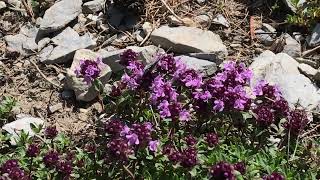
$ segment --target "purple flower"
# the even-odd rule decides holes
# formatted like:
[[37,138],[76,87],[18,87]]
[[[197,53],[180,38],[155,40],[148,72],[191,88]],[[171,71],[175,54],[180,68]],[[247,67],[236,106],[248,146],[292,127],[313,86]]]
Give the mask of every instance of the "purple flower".
[[184,73],[180,75],[180,81],[184,83],[186,87],[197,88],[201,86],[202,84],[202,76],[197,72],[193,69],[189,69],[184,72]]
[[13,167],[9,173],[9,178],[12,180],[28,180],[29,178],[25,173],[20,167],[14,167],[14,169]]
[[57,136],[58,132],[55,126],[50,126],[46,128],[45,131],[45,136],[50,139],[53,139]]
[[128,88],[133,90],[137,88],[139,84],[137,83],[135,78],[130,77],[126,72],[121,78],[121,81],[125,84],[126,84]]
[[83,80],[89,85],[97,78],[98,78],[104,65],[102,62],[101,58],[98,58],[98,59],[94,61],[90,60],[80,60],[79,68],[78,66],[75,70],[76,77],[80,77],[85,79]]
[[176,102],[178,94],[177,93],[175,89],[172,86],[171,82],[165,82],[162,76],[157,76],[154,80],[151,87],[152,94],[151,95],[151,102],[154,104],[156,104],[164,100]]
[[156,152],[159,145],[160,144],[158,140],[153,140],[155,141],[150,141],[149,143],[149,147],[150,151]]
[[193,145],[197,144],[197,140],[194,136],[190,135],[189,135],[185,137],[185,140],[188,146],[195,146]]
[[238,99],[235,101],[234,108],[240,110],[244,110],[245,106],[245,104],[248,102],[242,99]]
[[176,62],[173,56],[174,55],[166,54],[160,54],[158,57],[157,69],[159,70],[159,71],[172,73],[175,72],[176,68],[175,69],[176,65],[175,62],[176,64]]
[[160,116],[163,118],[170,117],[171,115],[171,113],[169,107],[169,102],[166,100],[165,100],[161,102],[158,107],[159,113],[160,111]]
[[29,157],[34,157],[38,156],[39,152],[40,154],[40,149],[39,145],[35,144],[30,144],[27,150],[26,155]]
[[126,134],[127,141],[128,139],[128,144],[131,145],[139,145],[140,142],[139,141],[138,135],[134,133],[131,134],[127,135]]
[[205,139],[209,147],[213,147],[217,145],[219,142],[219,138],[217,134],[215,133],[207,133],[205,137]]
[[233,165],[235,170],[236,170],[242,174],[243,176],[245,174],[246,170],[246,166],[244,162],[239,162],[237,163],[236,163]]
[[269,107],[265,106],[261,105],[263,106],[259,105],[261,106],[257,106],[253,111],[256,115],[256,119],[257,123],[261,126],[270,126],[274,121],[274,115],[272,111]]
[[293,109],[295,110],[290,111],[287,117],[287,121],[284,125],[285,128],[293,134],[296,135],[300,134],[304,129],[307,125],[308,121],[308,119],[306,111],[298,109]]
[[194,167],[197,163],[197,151],[195,147],[188,147],[187,149],[183,150],[181,160],[181,165],[186,168],[190,168]]
[[126,136],[128,133],[129,135],[130,129],[126,124],[121,131],[120,134],[120,136]]
[[214,103],[213,109],[216,111],[220,112],[223,111],[224,107],[224,102],[220,100],[215,100]]
[[212,175],[213,179],[222,180],[235,180],[236,178],[236,176],[234,174],[234,169],[233,165],[229,164],[230,163],[224,162],[222,161],[213,166],[210,170],[210,174]]
[[137,61],[138,54],[133,51],[134,50],[129,49],[127,50],[120,55],[120,60],[119,64],[123,65],[124,66],[128,66],[130,62]]
[[59,160],[59,154],[56,152],[52,150],[52,151],[47,152],[43,158],[43,161],[46,166],[46,167],[50,168],[56,166]]
[[112,119],[106,123],[105,126],[105,131],[109,134],[115,135],[119,135],[119,134],[123,127],[123,125],[121,121],[117,119]]
[[60,161],[57,166],[58,171],[63,174],[66,175],[70,175],[72,173],[73,167],[72,163],[68,161]]
[[18,160],[14,159],[10,159],[12,160],[7,160],[1,167],[1,171],[3,174],[6,173],[10,173],[13,168],[19,167],[19,165]]
[[128,141],[121,138],[115,138],[117,139],[112,139],[107,145],[108,150],[111,155],[111,157],[115,156],[115,157],[120,159],[122,160],[126,160],[128,155],[129,155],[133,153],[133,151],[130,147],[127,142]]
[[193,92],[193,95],[195,99],[205,101],[203,102],[207,102],[210,98],[211,100],[212,96],[209,91],[205,90],[207,91],[200,90],[202,89],[197,89],[196,92]]
[[184,109],[182,109],[179,113],[179,120],[182,121],[188,121],[190,118],[190,114],[188,110]]

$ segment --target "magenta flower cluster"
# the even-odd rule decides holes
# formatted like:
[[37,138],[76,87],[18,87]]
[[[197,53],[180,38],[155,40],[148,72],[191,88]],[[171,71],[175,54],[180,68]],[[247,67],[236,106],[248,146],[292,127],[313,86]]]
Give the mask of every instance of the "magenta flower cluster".
[[13,180],[29,180],[29,176],[28,175],[20,166],[18,162],[18,160],[14,159],[6,161],[4,164],[2,164],[0,171],[2,175],[1,174],[0,179],[8,179],[4,177],[9,177],[9,179]]
[[265,175],[263,178],[263,180],[285,180],[285,177],[281,174],[277,172],[273,172],[273,173],[269,175]]
[[234,180],[236,179],[235,170],[241,173],[241,174],[245,174],[246,170],[246,166],[244,162],[240,162],[233,164],[228,163],[228,162],[221,161],[211,167],[210,172],[211,175],[214,180]]
[[81,78],[89,85],[91,85],[92,82],[99,77],[100,74],[103,67],[104,66],[106,65],[102,62],[101,58],[99,58],[95,60],[87,60],[89,59],[84,60],[80,60],[79,66],[77,67],[76,67],[75,71],[76,77]]
[[140,123],[135,123],[130,126],[126,125],[117,119],[113,119],[106,123],[105,128],[106,132],[112,136],[107,145],[107,146],[111,154],[115,155],[121,159],[126,159],[128,155],[132,154],[136,148],[136,147],[141,148],[147,147],[152,152],[156,152],[160,143],[158,140],[152,138],[152,133],[154,130],[150,122]]

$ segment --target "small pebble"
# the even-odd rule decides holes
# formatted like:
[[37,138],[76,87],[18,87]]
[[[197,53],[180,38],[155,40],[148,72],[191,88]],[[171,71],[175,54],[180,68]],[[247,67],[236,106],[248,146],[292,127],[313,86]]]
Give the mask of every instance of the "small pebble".
[[74,95],[73,91],[69,90],[64,90],[61,94],[62,99],[67,100],[71,99]]
[[63,108],[63,104],[61,103],[57,103],[59,104],[56,104],[52,106],[49,107],[49,113],[51,113],[51,114],[58,111],[59,110]]

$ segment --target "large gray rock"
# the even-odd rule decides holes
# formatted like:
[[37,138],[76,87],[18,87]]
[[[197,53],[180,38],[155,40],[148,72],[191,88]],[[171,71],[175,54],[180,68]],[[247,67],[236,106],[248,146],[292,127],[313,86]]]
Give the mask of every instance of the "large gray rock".
[[[76,77],[75,71],[78,66],[79,66],[80,62],[80,60],[95,60],[100,57],[100,55],[90,50],[86,49],[81,49],[76,51],[71,67],[67,70],[66,81],[66,88],[74,90],[76,97],[77,100],[79,100],[87,102],[91,101],[95,98],[97,97],[98,93],[93,85],[88,85],[85,81],[84,83],[83,78],[80,78]],[[111,76],[112,70],[111,72],[111,68],[107,65],[106,65],[102,67],[100,75],[98,78],[103,85],[106,85]]]
[[268,46],[269,46],[273,43],[274,39],[268,34],[264,31],[260,29],[258,30],[256,30],[255,33],[258,40],[264,44]]
[[176,58],[180,59],[182,62],[186,64],[187,68],[194,69],[200,72],[205,76],[209,76],[213,74],[217,71],[217,64],[213,62],[201,59],[195,58],[196,57],[191,57],[183,55],[181,56],[176,56]]
[[10,123],[6,124],[1,128],[6,131],[11,135],[10,142],[12,145],[16,145],[17,141],[19,140],[19,136],[21,133],[23,131],[29,135],[31,137],[35,135],[31,127],[31,124],[33,124],[37,126],[44,125],[44,121],[43,120],[39,118],[35,118],[27,115],[21,114],[19,115],[17,115],[17,120]]
[[53,32],[59,30],[63,28],[80,14],[82,10],[81,5],[82,7],[82,0],[62,0],[57,2],[47,10],[46,11],[41,22],[40,26],[40,30],[47,33],[49,32]]
[[95,13],[99,11],[103,10],[105,2],[105,0],[92,0],[94,1],[90,1],[83,4],[83,12],[86,13]]
[[290,106],[293,107],[298,104],[310,111],[313,110],[319,110],[320,95],[316,86],[312,83],[310,79],[301,74],[298,69],[299,63],[295,61],[292,57],[284,53],[275,54],[270,51],[264,51],[259,57],[255,58],[253,63],[251,64],[250,69],[253,69],[254,77],[251,83],[251,86],[254,87],[259,80],[265,80],[271,84],[279,86],[284,98],[288,101]]
[[308,42],[309,46],[314,47],[320,45],[320,23],[318,23],[313,30],[312,34],[311,35],[310,40]]
[[7,48],[9,51],[18,52],[23,55],[25,55],[33,53],[37,51],[38,46],[36,42],[36,39],[38,35],[39,29],[31,25],[27,24],[27,25],[21,27],[19,34],[13,35],[8,35],[4,37],[4,38],[8,45]]
[[161,27],[153,31],[151,35],[151,40],[155,45],[159,45],[164,48],[169,49],[177,53],[216,53],[218,57],[223,59],[227,54],[227,50],[221,39],[219,35],[215,34],[211,31],[202,30],[198,28],[192,27],[187,27],[183,26],[177,27],[161,26]]
[[50,53],[49,52],[50,49],[44,48],[45,51],[41,52],[40,55],[40,61],[46,64],[63,63],[69,62],[73,57],[74,54],[76,50],[81,49],[92,48],[96,46],[96,42],[92,38],[90,34],[86,34],[82,36],[78,36],[80,35],[75,31],[72,28],[68,27],[58,35],[52,39],[52,42],[56,45]]
[[284,48],[282,52],[287,54],[291,56],[292,57],[300,57],[301,53],[301,44],[298,42],[288,34],[287,33],[283,36],[285,37],[286,45],[285,44]]
[[123,66],[119,64],[120,58],[120,56],[125,50],[130,49],[131,49],[136,52],[139,53],[139,60],[143,60],[142,61],[145,65],[150,63],[154,62],[155,58],[154,56],[158,53],[162,53],[165,51],[164,50],[155,46],[151,45],[143,47],[131,46],[130,46],[125,49],[117,50],[113,51],[109,51],[102,49],[98,51],[102,58],[104,63],[110,66],[113,72],[114,71],[115,72],[123,69],[124,68]]

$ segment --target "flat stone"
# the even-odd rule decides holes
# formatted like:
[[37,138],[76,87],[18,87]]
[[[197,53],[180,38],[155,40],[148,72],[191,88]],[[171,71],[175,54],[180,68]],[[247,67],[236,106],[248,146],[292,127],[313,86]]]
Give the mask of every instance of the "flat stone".
[[223,59],[227,55],[227,51],[226,47],[223,43],[219,35],[215,34],[211,31],[202,30],[198,28],[192,27],[187,27],[183,26],[177,27],[161,26],[161,27],[153,31],[151,35],[151,40],[155,45],[159,45],[164,48],[169,49],[177,53],[216,53],[217,57]]
[[17,115],[17,120],[4,125],[2,128],[4,130],[8,132],[11,136],[10,141],[11,145],[16,145],[18,140],[19,140],[19,136],[21,133],[23,131],[28,134],[29,137],[31,137],[35,135],[35,134],[31,128],[31,124],[33,124],[37,126],[44,125],[44,121],[43,120],[39,118],[35,118],[27,115],[19,114],[21,115]]
[[268,34],[264,31],[260,29],[258,30],[256,30],[255,33],[258,40],[264,44],[268,46],[270,46],[274,41],[274,39]]
[[83,4],[83,12],[88,14],[91,13],[95,13],[99,11],[103,10],[105,4],[105,0],[92,0],[94,1],[90,1]]
[[155,61],[155,57],[154,56],[158,53],[162,53],[165,51],[164,50],[155,46],[151,45],[143,47],[131,46],[130,46],[125,49],[118,50],[112,51],[107,51],[103,49],[99,50],[98,52],[101,56],[103,60],[103,62],[111,67],[112,71],[116,72],[117,71],[121,70],[124,68],[123,66],[119,64],[120,58],[120,56],[125,50],[130,49],[131,49],[136,52],[139,53],[139,60],[143,60],[141,61],[146,65],[151,63]]
[[42,49],[39,53],[39,55],[38,55],[41,62],[45,62],[50,55],[54,48],[53,45],[50,45]]
[[229,26],[230,28],[230,25],[226,18],[221,14],[217,14],[216,17],[211,21],[215,24],[222,25],[228,28]]
[[[89,85],[81,78],[76,77],[75,70],[79,65],[81,60],[85,59],[90,60],[95,60],[100,57],[100,55],[90,50],[86,49],[79,49],[81,50],[77,50],[74,56],[73,61],[71,67],[67,70],[66,81],[66,88],[69,89],[74,90],[76,97],[77,100],[88,102],[93,100],[94,99],[98,96],[98,93],[93,85]],[[98,78],[102,84],[103,86],[107,83],[110,78],[112,73],[111,68],[107,65],[105,65],[102,69],[99,77]]]
[[153,25],[149,22],[145,22],[142,26],[143,31],[145,35],[146,35],[152,32],[153,30]]
[[45,38],[41,39],[38,43],[38,51],[40,51],[50,43],[51,39],[49,38]]
[[82,0],[62,0],[57,2],[47,10],[46,11],[41,22],[40,29],[42,31],[47,33],[52,32],[59,30],[63,28],[69,23],[73,20],[81,13],[82,9],[81,4],[82,6]]
[[266,23],[262,23],[262,30],[266,31],[267,32],[275,33],[276,31],[276,29],[272,26],[271,25]]
[[292,58],[288,55],[284,53],[275,54],[270,51],[264,51],[261,55],[254,59],[254,62],[250,65],[250,69],[254,72],[254,76],[251,82],[251,87],[254,87],[259,80],[265,80],[271,84],[276,85],[280,88],[284,98],[288,101],[290,106],[293,107],[297,104],[299,104],[304,108],[305,108],[309,111],[316,110],[314,111],[319,111],[320,95],[316,86],[312,83],[310,79],[301,74],[298,69],[299,63]]
[[0,1],[0,10],[5,9],[7,7],[5,3],[6,2]]
[[26,38],[26,36],[22,34],[19,34],[15,35],[8,35],[4,37],[5,42],[6,40],[7,46],[7,50],[13,52],[18,52],[23,55],[27,54],[26,53],[23,49],[22,46],[23,48],[23,43],[25,42]]
[[76,50],[81,49],[92,48],[96,46],[96,43],[92,38],[90,34],[86,34],[82,36],[79,36],[77,32],[75,32],[72,28],[68,27],[62,32],[58,35],[52,39],[53,43],[57,46],[52,50],[48,56],[41,58],[41,61],[46,64],[60,63],[64,63],[68,62],[72,59],[74,54]]
[[49,114],[50,112],[51,114],[56,112],[63,108],[63,103],[58,103],[56,104],[48,107],[50,108],[47,110],[49,110]]
[[187,68],[193,69],[198,71],[202,73],[205,76],[209,76],[213,74],[217,71],[217,64],[216,64],[213,62],[201,59],[195,58],[196,57],[191,57],[183,55],[181,56],[176,56],[176,58],[181,60],[182,62],[186,64]]
[[223,60],[218,58],[215,53],[190,53],[185,55],[188,55],[186,56],[194,57],[200,59],[206,60],[216,63],[218,65],[222,63],[223,61]]
[[319,70],[316,69],[309,65],[301,63],[298,67],[302,74],[306,75],[308,77],[317,81],[319,81],[320,79],[320,74]]
[[298,42],[288,34],[287,33],[283,36],[285,37],[286,45],[285,44],[284,48],[282,52],[287,54],[291,56],[292,57],[300,57],[301,53],[301,44]]
[[319,44],[320,46],[320,23],[316,24],[315,28],[314,28],[309,41],[308,42],[309,46],[314,47],[318,46]]

